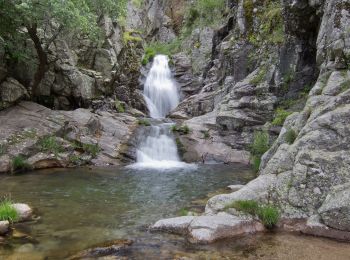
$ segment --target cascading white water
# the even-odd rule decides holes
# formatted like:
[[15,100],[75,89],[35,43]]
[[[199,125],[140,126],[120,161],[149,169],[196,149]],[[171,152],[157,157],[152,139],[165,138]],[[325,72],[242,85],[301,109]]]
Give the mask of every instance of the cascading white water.
[[[147,131],[142,132],[141,137],[142,140],[137,151],[137,163],[132,166],[138,168],[161,168],[188,167],[188,164],[181,162],[179,157],[176,143],[171,133],[169,122],[149,126]],[[144,95],[151,117],[157,119],[166,117],[179,103],[179,93],[175,81],[172,77],[168,62],[168,57],[163,55],[156,55],[154,59],[152,66],[147,77],[144,89]]]
[[170,69],[168,63],[169,61],[167,56],[163,55],[156,55],[154,59],[153,63],[146,80],[144,90],[144,94],[146,102],[152,118],[163,118],[172,110],[178,105],[179,101],[179,95],[175,80],[172,77]]

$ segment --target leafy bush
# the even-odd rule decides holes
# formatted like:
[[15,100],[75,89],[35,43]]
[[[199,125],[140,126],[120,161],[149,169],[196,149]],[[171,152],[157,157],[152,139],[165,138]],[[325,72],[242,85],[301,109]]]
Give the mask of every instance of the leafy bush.
[[272,120],[272,125],[277,126],[283,126],[284,123],[287,117],[291,114],[292,114],[292,112],[284,110],[283,108],[277,108],[275,115],[275,117],[273,121]]
[[21,171],[30,170],[31,168],[29,164],[27,162],[25,158],[20,155],[17,156],[12,159],[12,163],[13,169],[17,171],[17,170]]
[[57,157],[57,154],[62,152],[64,151],[64,147],[59,143],[57,141],[55,136],[45,136],[39,140],[39,144],[41,151],[49,152],[50,153],[54,153]]
[[293,144],[297,136],[296,132],[292,129],[288,129],[285,135],[285,139],[288,144]]
[[151,124],[149,120],[145,119],[139,119],[138,122],[139,125],[147,126],[151,126]]
[[4,221],[6,220],[10,222],[14,222],[18,220],[19,218],[18,212],[15,209],[12,205],[12,203],[10,200],[6,199],[5,199],[0,202],[0,221]]
[[257,213],[258,216],[261,221],[266,228],[270,229],[274,227],[277,223],[279,219],[280,215],[278,210],[276,207],[269,205],[265,206],[260,207]]
[[255,132],[253,142],[250,148],[250,151],[252,155],[251,161],[252,161],[253,168],[255,172],[258,172],[259,170],[262,155],[268,150],[270,146],[269,143],[269,135],[267,132],[261,131],[259,132]]

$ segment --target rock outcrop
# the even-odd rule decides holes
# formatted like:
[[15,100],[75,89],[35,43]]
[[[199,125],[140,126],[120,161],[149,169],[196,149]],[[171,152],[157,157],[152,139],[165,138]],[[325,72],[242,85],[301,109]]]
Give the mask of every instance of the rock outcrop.
[[[88,164],[99,165],[120,164],[120,153],[124,148],[123,144],[127,141],[137,124],[136,118],[126,113],[118,113],[102,112],[94,113],[90,110],[86,109],[79,109],[72,111],[54,111],[32,102],[21,102],[16,106],[0,111],[0,132],[1,143],[0,172],[7,172],[11,169],[15,171],[24,168],[35,169],[55,167],[64,167]],[[16,164],[15,160],[20,157],[21,159]]]

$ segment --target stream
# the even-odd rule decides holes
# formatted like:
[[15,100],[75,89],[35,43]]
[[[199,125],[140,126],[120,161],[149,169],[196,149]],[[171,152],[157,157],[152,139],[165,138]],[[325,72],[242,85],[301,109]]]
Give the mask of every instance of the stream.
[[30,236],[29,238],[14,238],[0,245],[0,259],[64,259],[82,250],[106,241],[118,239],[130,239],[134,241],[125,259],[179,259],[184,256],[192,259],[349,259],[350,251],[348,244],[325,239],[287,234],[274,234],[270,233],[246,236],[219,242],[207,246],[192,245],[180,236],[148,232],[147,227],[158,219],[180,215],[183,208],[202,211],[208,197],[212,196],[215,191],[223,192],[223,188],[231,184],[244,184],[254,177],[251,171],[242,165],[227,166],[223,165],[204,165],[194,169],[159,170],[145,169],[141,170],[125,168],[71,169],[63,169],[45,170],[13,176],[0,176],[1,189],[0,196],[11,196],[15,201],[28,203],[33,207],[40,220],[14,225],[17,230]]

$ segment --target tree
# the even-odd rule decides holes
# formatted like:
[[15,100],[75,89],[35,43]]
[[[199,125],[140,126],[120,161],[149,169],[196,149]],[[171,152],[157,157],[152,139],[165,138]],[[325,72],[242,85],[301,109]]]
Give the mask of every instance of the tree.
[[121,15],[125,15],[127,0],[24,0],[0,0],[0,37],[4,39],[7,49],[12,55],[18,51],[18,42],[28,37],[33,41],[38,60],[38,64],[36,72],[33,79],[27,88],[34,98],[37,94],[37,88],[48,70],[50,63],[48,55],[51,44],[56,40],[58,36],[65,32],[72,32],[92,38],[97,40],[99,32],[98,21],[102,15],[108,15],[114,19]]

